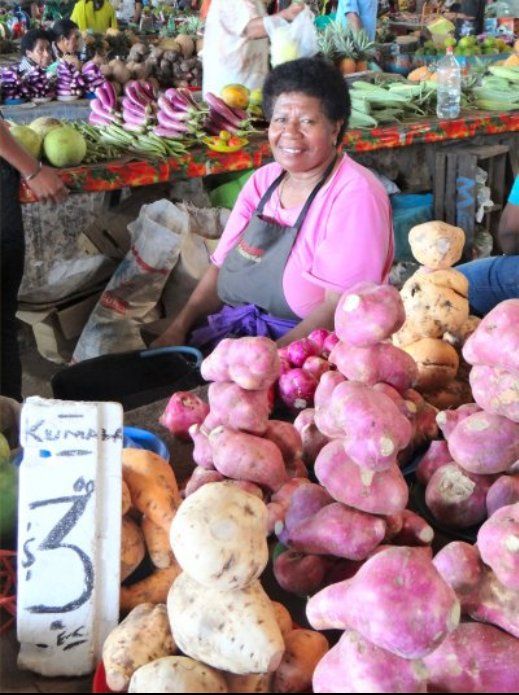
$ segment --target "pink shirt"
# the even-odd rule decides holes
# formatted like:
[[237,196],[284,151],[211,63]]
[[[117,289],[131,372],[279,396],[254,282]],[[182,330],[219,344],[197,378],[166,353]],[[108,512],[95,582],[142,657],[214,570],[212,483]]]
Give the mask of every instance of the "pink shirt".
[[[386,282],[393,261],[394,247],[390,202],[383,186],[373,174],[344,154],[342,161],[332,177],[318,193],[310,209],[289,257],[283,276],[283,286],[286,300],[294,313],[303,319],[322,303],[327,289],[342,292],[360,281]],[[280,165],[273,163],[261,168],[253,174],[241,191],[212,259],[216,266],[221,267],[227,254],[237,243],[267,188],[282,171]],[[278,187],[265,207],[264,216],[287,226],[294,226],[302,206],[288,209],[281,208]]]

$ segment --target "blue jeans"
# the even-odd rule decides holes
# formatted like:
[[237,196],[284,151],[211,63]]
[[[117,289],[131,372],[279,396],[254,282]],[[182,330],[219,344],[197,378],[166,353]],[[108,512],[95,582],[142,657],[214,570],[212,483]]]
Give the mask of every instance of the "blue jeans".
[[498,303],[511,298],[519,298],[519,255],[501,256],[480,259],[457,266],[456,269],[463,273],[469,281],[469,300],[472,313],[478,316],[483,316],[493,309]]

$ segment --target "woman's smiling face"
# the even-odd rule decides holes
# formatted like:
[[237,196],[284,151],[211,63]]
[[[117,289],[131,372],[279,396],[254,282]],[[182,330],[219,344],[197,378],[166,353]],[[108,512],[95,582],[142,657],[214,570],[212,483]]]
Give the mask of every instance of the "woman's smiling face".
[[322,109],[321,103],[318,99],[299,92],[288,92],[280,95],[275,101],[269,129],[269,142],[275,159],[286,171],[294,173],[301,173],[317,169],[325,162],[329,161],[330,156],[335,152],[341,123],[330,121]]

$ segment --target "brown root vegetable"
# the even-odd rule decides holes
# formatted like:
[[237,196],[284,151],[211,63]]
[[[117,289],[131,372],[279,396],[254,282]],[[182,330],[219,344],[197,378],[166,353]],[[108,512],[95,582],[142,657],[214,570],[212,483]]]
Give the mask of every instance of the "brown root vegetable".
[[180,48],[184,58],[191,58],[195,51],[195,44],[192,38],[184,34],[178,34],[175,38],[176,42]]
[[413,227],[409,233],[409,241],[413,255],[419,263],[432,269],[442,269],[452,267],[461,257],[465,240],[465,233],[460,227],[456,227],[441,221],[431,221]]
[[285,637],[285,652],[280,665],[274,675],[273,690],[277,693],[304,693],[311,687],[314,670],[319,662],[329,650],[329,644],[326,638],[317,631],[298,629],[291,632]]
[[122,586],[120,593],[120,605],[121,613],[125,614],[144,603],[159,604],[166,603],[168,592],[172,584],[182,571],[176,561],[172,566],[165,569],[158,569],[146,578],[135,583],[129,586]]
[[119,84],[124,85],[131,79],[131,74],[125,62],[119,59],[113,59],[109,64],[112,70],[112,76]]
[[143,533],[137,523],[128,517],[123,517],[122,522],[121,551],[121,582],[129,577],[141,563],[145,556],[146,548],[144,541]]
[[143,516],[141,524],[142,530],[150,558],[154,566],[159,569],[165,569],[170,567],[176,562],[170,546],[169,535],[164,529],[156,524],[145,516]]
[[431,338],[425,338],[406,346],[403,350],[412,357],[417,366],[417,377],[416,388],[421,391],[435,391],[447,385],[456,376],[459,366],[459,359],[458,354],[452,346],[442,340]]
[[271,688],[272,678],[272,673],[262,674],[236,675],[231,673],[225,672],[224,675],[228,690],[229,693],[268,693],[272,692]]
[[282,604],[278,602],[273,601],[272,604],[276,617],[277,622],[284,639],[287,634],[293,630],[293,623],[292,618],[287,608]]
[[122,482],[122,517],[130,511],[132,505],[130,492],[128,487],[124,480]]
[[126,690],[133,674],[140,667],[162,657],[173,655],[176,650],[169,625],[166,606],[143,602],[139,605],[110,633],[105,641],[102,654],[107,684],[111,691],[120,692]]

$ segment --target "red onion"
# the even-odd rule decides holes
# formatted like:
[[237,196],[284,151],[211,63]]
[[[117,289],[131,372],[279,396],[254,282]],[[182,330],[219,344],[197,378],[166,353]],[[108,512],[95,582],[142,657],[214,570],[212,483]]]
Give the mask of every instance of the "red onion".
[[311,332],[308,337],[308,340],[316,346],[319,355],[321,354],[324,346],[325,341],[330,334],[329,330],[323,328],[319,328]]
[[163,414],[160,418],[159,422],[175,435],[184,439],[189,439],[189,427],[195,424],[202,424],[209,412],[209,406],[198,397],[189,392],[181,392],[174,393],[170,399]]
[[292,369],[292,366],[290,362],[287,358],[280,358],[280,375],[284,374]]
[[333,332],[325,339],[322,351],[322,357],[328,358],[331,352],[335,346],[339,341],[338,336]]
[[314,343],[313,343],[307,338],[303,338],[302,340],[295,341],[288,346],[288,360],[296,367],[302,367],[307,357],[317,355],[319,351],[317,349]]
[[306,359],[303,365],[303,370],[312,375],[318,382],[323,373],[331,370],[331,366],[328,361],[321,357],[315,356],[311,356]]
[[300,368],[295,368],[280,377],[278,384],[279,394],[284,403],[290,407],[300,410],[311,406],[318,383],[314,377]]

